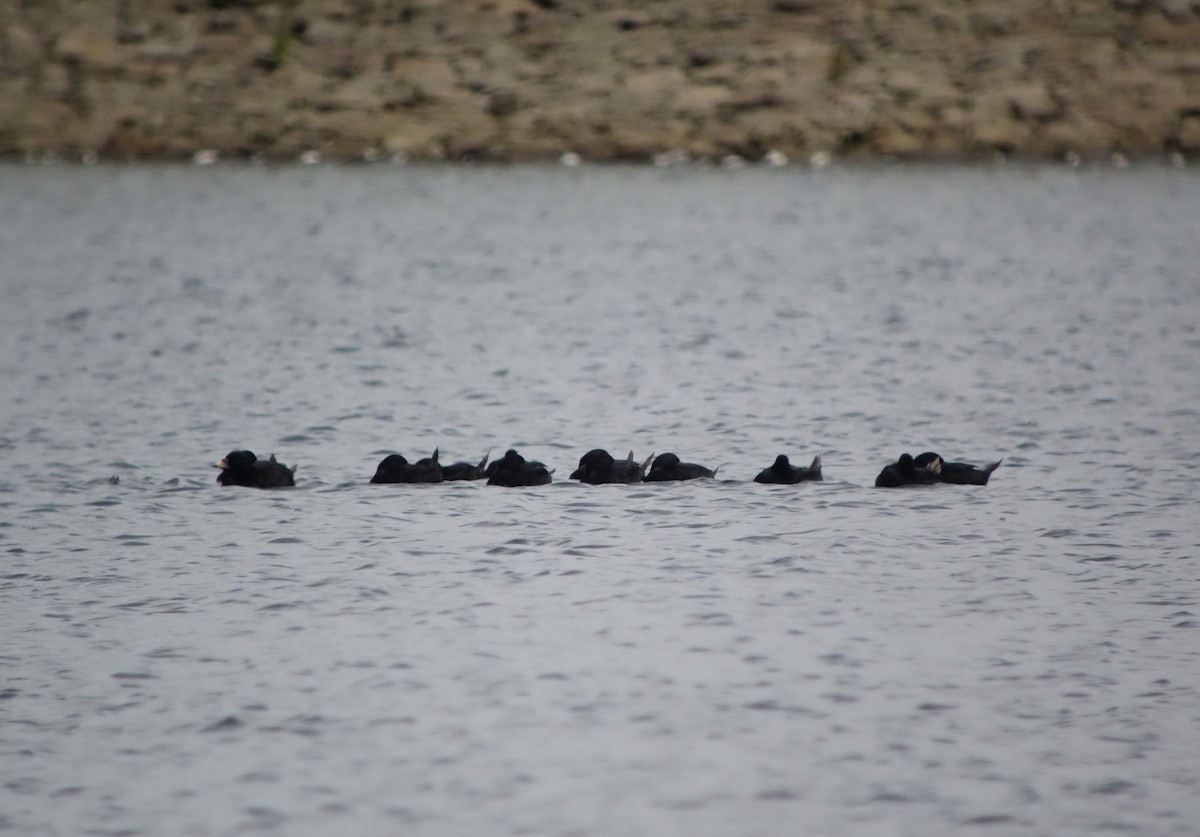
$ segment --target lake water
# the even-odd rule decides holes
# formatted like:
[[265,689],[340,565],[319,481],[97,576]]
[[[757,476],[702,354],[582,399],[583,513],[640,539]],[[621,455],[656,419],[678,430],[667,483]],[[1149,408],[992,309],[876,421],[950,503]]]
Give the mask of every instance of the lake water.
[[[888,166],[807,170],[618,167],[0,167],[0,829],[18,834],[559,835],[1195,835],[1200,814],[1200,332],[1200,176],[1196,169]],[[516,448],[556,469],[554,484],[524,491],[463,482],[422,487],[366,484],[385,453],[425,456],[437,445],[445,462]],[[590,447],[722,466],[715,481],[590,487],[564,479]],[[875,490],[877,471],[902,452],[929,450],[977,464],[1004,457],[989,486]],[[298,465],[296,489],[268,492],[216,486],[211,463],[238,447]],[[763,487],[750,481],[782,451],[799,464],[823,456],[825,482]]]

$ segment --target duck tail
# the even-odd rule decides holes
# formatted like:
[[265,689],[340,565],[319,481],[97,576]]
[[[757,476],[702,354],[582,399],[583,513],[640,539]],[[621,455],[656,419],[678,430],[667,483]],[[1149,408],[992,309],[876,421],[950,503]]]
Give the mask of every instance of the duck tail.
[[643,473],[647,471],[650,467],[655,457],[655,453],[653,451],[641,465],[641,469]]
[[439,464],[438,460],[439,454],[439,448],[435,447],[435,449],[432,454],[431,458],[432,464],[437,465]]
[[814,458],[809,467],[809,472],[815,474],[817,479],[823,479],[822,470],[822,462],[819,454],[814,456]]
[[486,468],[490,454],[491,449],[490,447],[477,466],[478,469],[482,470]]
[[986,485],[991,475],[1002,463],[1003,459],[1002,459],[985,466],[982,470],[983,476],[981,484]]
[[[268,462],[273,465],[279,464],[292,474],[296,472],[298,465],[287,466],[277,462],[275,453],[273,453],[268,457]],[[224,467],[223,464],[218,463],[217,467]]]

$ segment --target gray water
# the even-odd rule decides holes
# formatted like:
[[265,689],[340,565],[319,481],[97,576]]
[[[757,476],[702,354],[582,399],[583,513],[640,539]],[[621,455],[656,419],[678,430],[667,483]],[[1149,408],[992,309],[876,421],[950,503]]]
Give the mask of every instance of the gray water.
[[[835,835],[1195,835],[1200,814],[1199,445],[1200,183],[1193,170],[893,167],[724,171],[693,168],[148,167],[30,168],[0,167],[0,829],[20,834]],[[516,448],[556,469],[554,485],[531,489],[366,484],[385,453],[426,456],[437,445],[445,462]],[[596,446],[721,465],[716,481],[591,487],[565,480],[583,451]],[[977,462],[1005,459],[989,486],[875,490],[877,471],[903,450]],[[295,490],[218,488],[211,462],[242,446],[298,466]],[[762,487],[750,479],[782,451],[799,464],[823,456],[826,482]]]

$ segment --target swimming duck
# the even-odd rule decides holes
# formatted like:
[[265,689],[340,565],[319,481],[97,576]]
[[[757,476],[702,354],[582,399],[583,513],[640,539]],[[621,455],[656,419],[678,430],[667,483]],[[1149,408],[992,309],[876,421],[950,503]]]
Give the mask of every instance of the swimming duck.
[[222,470],[216,481],[222,485],[228,485],[261,488],[294,487],[294,466],[290,468],[276,461],[275,456],[271,455],[268,461],[259,461],[254,453],[248,450],[237,450],[231,452],[222,460],[214,465]]
[[637,483],[643,480],[647,468],[653,459],[653,454],[642,463],[635,462],[631,450],[626,460],[618,462],[604,449],[594,449],[581,456],[578,468],[570,475],[569,479],[576,479],[588,484],[623,483]]
[[802,466],[792,466],[787,455],[779,454],[771,466],[761,471],[753,480],[758,483],[785,484],[794,484],[804,481],[823,481],[821,459],[819,455],[815,456],[810,465],[806,468]]
[[488,485],[494,485],[511,487],[544,485],[552,482],[551,473],[542,462],[525,460],[515,449],[509,449],[501,459],[492,463],[487,467]]
[[444,481],[478,480],[484,477],[490,454],[489,450],[478,464],[474,464],[466,462],[459,462],[441,467]]
[[715,477],[716,469],[710,469],[698,464],[681,462],[678,456],[673,453],[665,453],[655,458],[648,474],[644,477],[644,481],[676,481]]
[[958,462],[947,462],[935,452],[925,452],[914,458],[914,463],[918,468],[925,467],[936,459],[941,461],[940,481],[944,483],[976,485],[986,485],[991,475],[1001,464],[1003,460],[999,460],[980,468],[968,463]]
[[406,458],[399,454],[393,454],[384,458],[377,467],[376,472],[370,483],[435,483],[443,481],[442,469],[438,463],[438,451],[436,447],[431,457],[422,459],[414,463],[409,463]]
[[942,461],[940,456],[918,467],[910,454],[904,452],[895,463],[885,466],[878,476],[875,483],[875,487],[899,487],[930,484],[941,482],[940,476]]

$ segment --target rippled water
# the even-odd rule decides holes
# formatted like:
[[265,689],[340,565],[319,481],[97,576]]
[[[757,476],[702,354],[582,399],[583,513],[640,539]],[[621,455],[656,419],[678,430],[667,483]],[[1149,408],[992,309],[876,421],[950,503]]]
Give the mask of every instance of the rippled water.
[[[890,167],[809,171],[612,168],[101,168],[0,168],[0,555],[0,828],[20,834],[344,834],[731,835],[1194,834],[1200,810],[1199,497],[1200,184],[1192,170]],[[537,489],[366,484],[385,453],[425,456],[437,445],[445,462],[515,447],[557,469],[555,484]],[[581,454],[594,446],[723,466],[714,482],[590,487],[564,480]],[[989,486],[880,491],[870,486],[885,461],[925,449],[978,463],[1005,458]],[[299,466],[296,489],[270,492],[216,487],[211,462],[242,446]],[[821,453],[826,482],[764,487],[749,481],[781,451],[801,464]]]

